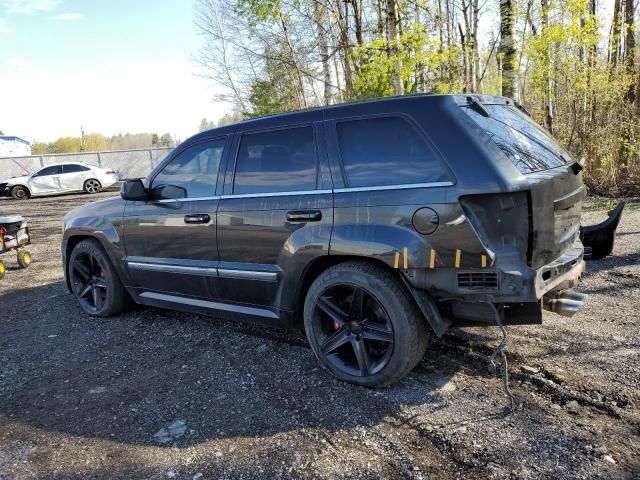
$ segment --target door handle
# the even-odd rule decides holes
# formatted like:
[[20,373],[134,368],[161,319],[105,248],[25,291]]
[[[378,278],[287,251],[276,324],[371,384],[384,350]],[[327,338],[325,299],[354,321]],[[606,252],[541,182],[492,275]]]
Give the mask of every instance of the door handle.
[[322,214],[320,210],[299,210],[297,211],[291,211],[287,213],[286,217],[287,221],[292,222],[309,222],[320,221],[322,218]]
[[188,214],[190,215],[185,215],[184,220],[185,224],[204,224],[209,223],[211,217],[207,214]]

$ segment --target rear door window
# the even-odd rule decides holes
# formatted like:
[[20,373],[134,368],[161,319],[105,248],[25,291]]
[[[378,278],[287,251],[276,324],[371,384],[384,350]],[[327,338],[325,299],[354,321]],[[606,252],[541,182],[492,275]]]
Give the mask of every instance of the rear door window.
[[64,164],[62,168],[63,168],[62,173],[77,173],[85,171],[89,170],[88,169],[80,165],[72,164]]
[[251,194],[315,190],[317,183],[317,170],[318,160],[312,126],[305,126],[278,130],[268,131],[243,135],[240,145],[236,163],[233,194]]
[[490,116],[486,117],[468,107],[463,107],[463,111],[471,117],[492,139],[518,169],[523,174],[527,174],[558,167],[565,165],[571,158],[570,154],[545,130],[529,117],[518,110],[515,106],[505,105],[484,105]]
[[450,180],[437,154],[427,143],[418,131],[402,117],[375,117],[337,122],[336,127],[338,143],[348,187],[364,187],[431,183]]

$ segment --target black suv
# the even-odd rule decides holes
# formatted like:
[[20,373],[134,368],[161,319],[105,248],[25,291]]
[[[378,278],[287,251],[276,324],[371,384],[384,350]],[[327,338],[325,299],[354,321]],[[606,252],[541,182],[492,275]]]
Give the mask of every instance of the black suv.
[[304,326],[311,346],[321,363],[340,379],[367,386],[391,384],[410,372],[425,353],[429,329],[441,336],[451,325],[541,324],[543,308],[568,316],[580,310],[587,298],[571,289],[584,270],[583,247],[579,236],[581,205],[585,192],[580,165],[514,101],[499,97],[452,95],[417,95],[333,106],[256,119],[199,133],[176,148],[145,180],[125,182],[118,197],[77,208],[65,216],[62,250],[67,284],[87,314],[104,317],[124,311],[130,299],[140,304],[260,321],[267,325]]

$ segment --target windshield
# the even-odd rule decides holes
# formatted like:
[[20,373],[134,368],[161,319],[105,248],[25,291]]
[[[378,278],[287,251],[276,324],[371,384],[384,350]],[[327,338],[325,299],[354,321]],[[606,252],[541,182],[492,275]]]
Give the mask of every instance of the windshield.
[[491,116],[486,117],[468,107],[462,107],[464,111],[491,137],[496,144],[509,158],[522,174],[527,174],[558,167],[565,165],[570,161],[571,156],[552,136],[529,117],[512,105],[485,105],[484,107]]

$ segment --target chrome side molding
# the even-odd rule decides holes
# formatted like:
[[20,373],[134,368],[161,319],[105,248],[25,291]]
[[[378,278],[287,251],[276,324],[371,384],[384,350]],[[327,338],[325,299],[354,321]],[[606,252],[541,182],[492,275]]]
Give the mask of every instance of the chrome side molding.
[[277,272],[270,272],[250,270],[233,269],[198,266],[189,266],[136,261],[126,261],[130,269],[169,273],[176,273],[193,275],[209,276],[234,279],[273,282],[277,282]]

